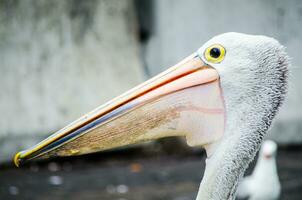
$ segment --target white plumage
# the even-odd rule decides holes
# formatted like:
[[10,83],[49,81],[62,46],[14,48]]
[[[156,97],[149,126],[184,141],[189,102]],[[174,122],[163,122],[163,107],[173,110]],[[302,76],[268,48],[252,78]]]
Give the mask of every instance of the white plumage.
[[264,142],[264,143],[259,154],[259,157],[255,168],[251,176],[248,176],[243,179],[238,188],[237,196],[240,198],[247,198],[250,200],[275,200],[279,198],[281,189],[280,183],[277,171],[276,159],[277,149],[277,144],[272,141],[268,140]]
[[[230,200],[235,199],[236,192],[239,179],[243,176],[245,170],[256,154],[261,144],[263,138],[271,124],[285,96],[287,88],[287,75],[289,63],[288,58],[283,46],[275,39],[263,36],[256,36],[237,33],[226,33],[215,37],[210,40],[198,51],[202,57],[203,53],[208,46],[215,44],[222,44],[226,50],[226,55],[224,60],[220,63],[214,64],[208,63],[218,71],[220,77],[220,82],[225,102],[226,116],[226,124],[223,138],[210,146],[214,150],[208,151],[208,147],[206,147],[208,157],[206,163],[206,169],[198,193],[197,200],[220,200],[225,199]],[[269,187],[268,183],[265,181],[259,186],[264,187]]]

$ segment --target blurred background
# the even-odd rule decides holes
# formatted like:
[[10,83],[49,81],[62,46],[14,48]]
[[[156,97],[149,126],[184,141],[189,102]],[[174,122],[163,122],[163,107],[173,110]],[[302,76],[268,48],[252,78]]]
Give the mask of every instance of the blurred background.
[[[302,41],[302,0],[257,0],[253,1],[243,0],[109,0],[0,0],[0,113],[0,199],[163,199],[185,200],[194,198],[203,173],[205,155],[202,150],[189,148],[181,139],[170,138],[121,150],[78,157],[39,162],[28,165],[21,169],[16,169],[10,162],[15,152],[29,147],[97,106],[171,66],[196,50],[205,42],[215,35],[230,31],[266,35],[276,38],[285,46],[292,59],[289,94],[267,137],[277,142],[279,146],[279,153],[277,159],[279,174],[282,186],[282,199],[302,199],[302,80],[302,61],[301,57]],[[254,169],[252,164],[247,173]]]

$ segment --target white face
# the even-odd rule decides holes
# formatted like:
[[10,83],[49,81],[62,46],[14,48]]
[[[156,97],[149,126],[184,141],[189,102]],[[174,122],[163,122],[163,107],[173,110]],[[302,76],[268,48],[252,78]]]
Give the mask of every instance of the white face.
[[277,149],[277,144],[273,141],[269,140],[265,140],[261,148],[261,152],[260,153],[262,157],[266,159],[271,159],[269,158],[275,157]]
[[[271,60],[272,67],[278,63],[274,63],[277,55],[270,55],[274,48],[279,49],[281,46],[275,39],[263,36],[248,35],[239,33],[227,33],[214,37],[203,45],[198,51],[199,56],[201,57],[204,62],[213,67],[217,70],[220,76],[222,86],[226,88],[230,86],[233,91],[238,89],[238,87],[243,88],[247,88],[253,84],[259,84],[254,81],[259,80],[259,75],[256,71],[263,72],[258,68],[262,65],[263,59]],[[225,54],[223,59],[218,62],[214,62],[206,57],[206,50],[213,45],[217,45],[215,44],[221,45],[225,50]],[[263,66],[268,69],[262,69],[268,71],[270,66]]]
[[[204,62],[216,69],[220,77],[220,83],[225,101],[227,126],[239,126],[237,124],[248,123],[252,126],[259,124],[262,119],[267,125],[274,115],[273,111],[280,105],[278,103],[274,105],[275,102],[284,96],[286,84],[283,77],[286,73],[287,57],[282,46],[275,39],[263,36],[259,36],[236,33],[227,33],[216,36],[207,42],[198,50],[198,54]],[[207,53],[208,49],[215,45],[221,46],[225,52],[223,58],[217,60],[209,59]],[[261,118],[269,113],[273,113],[267,121]]]

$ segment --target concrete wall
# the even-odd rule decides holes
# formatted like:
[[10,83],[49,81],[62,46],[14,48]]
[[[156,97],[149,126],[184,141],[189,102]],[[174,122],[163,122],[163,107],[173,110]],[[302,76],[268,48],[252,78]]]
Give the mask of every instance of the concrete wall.
[[172,65],[199,48],[202,44],[215,35],[232,31],[253,34],[260,34],[274,37],[287,47],[287,51],[292,58],[293,67],[292,71],[289,97],[273,127],[270,137],[283,144],[302,143],[302,82],[300,77],[302,76],[302,61],[301,57],[302,41],[302,1],[298,0],[282,1],[284,0],[256,0],[252,1],[246,0],[185,0],[154,0],[152,10],[152,31],[150,39],[144,43],[145,62],[152,76]]
[[0,144],[1,160],[11,159],[12,154],[18,150],[26,148],[52,132],[62,127],[99,105],[142,81],[142,74],[139,53],[139,45],[137,41],[137,22],[133,2],[129,0],[102,1],[89,0],[81,1],[71,0],[67,1],[31,0],[16,1],[4,0],[0,2],[0,114]]

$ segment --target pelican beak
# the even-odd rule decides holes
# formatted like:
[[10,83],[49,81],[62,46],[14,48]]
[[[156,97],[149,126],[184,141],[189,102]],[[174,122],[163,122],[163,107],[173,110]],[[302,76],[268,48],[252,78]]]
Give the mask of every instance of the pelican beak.
[[203,62],[199,56],[194,53],[176,65],[121,95],[90,112],[79,119],[63,128],[31,148],[20,152],[15,155],[14,161],[17,166],[26,161],[36,159],[42,159],[55,156],[65,156],[85,154],[123,146],[144,141],[171,136],[185,136],[189,145],[194,146],[201,145],[205,145],[221,137],[224,127],[224,107],[219,84],[219,76],[216,70]]

